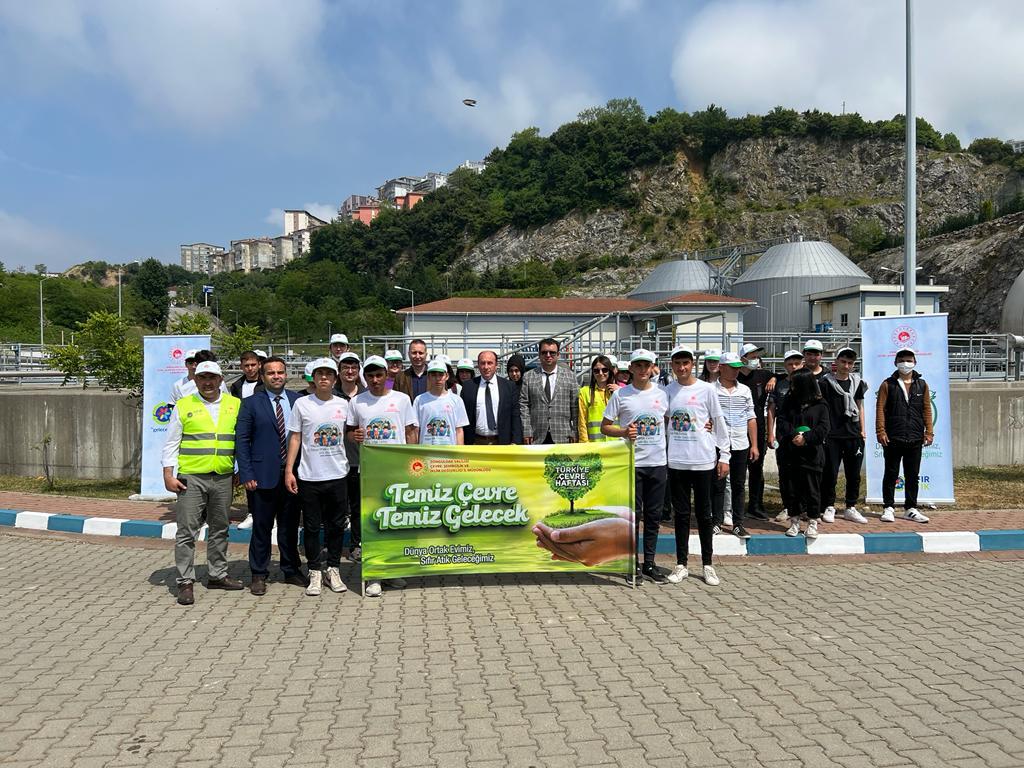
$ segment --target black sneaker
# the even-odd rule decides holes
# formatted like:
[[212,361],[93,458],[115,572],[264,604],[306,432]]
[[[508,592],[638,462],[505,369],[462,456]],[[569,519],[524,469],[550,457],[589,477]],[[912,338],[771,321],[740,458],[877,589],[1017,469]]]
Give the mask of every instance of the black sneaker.
[[661,568],[652,563],[645,563],[642,567],[641,572],[644,578],[658,584],[669,583],[666,575]]
[[763,509],[759,508],[754,508],[746,512],[747,517],[759,520],[763,520],[765,521],[769,519],[768,515]]
[[743,539],[751,539],[751,534],[741,525],[737,525],[733,527],[732,532],[736,537]]

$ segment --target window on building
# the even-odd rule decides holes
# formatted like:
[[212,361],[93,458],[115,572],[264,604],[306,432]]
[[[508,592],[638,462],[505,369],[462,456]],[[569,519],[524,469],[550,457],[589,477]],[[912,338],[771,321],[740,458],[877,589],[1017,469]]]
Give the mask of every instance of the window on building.
[[886,316],[886,311],[874,311],[873,314],[874,317],[879,317]]
[[849,320],[848,313],[840,313],[840,327],[848,327]]

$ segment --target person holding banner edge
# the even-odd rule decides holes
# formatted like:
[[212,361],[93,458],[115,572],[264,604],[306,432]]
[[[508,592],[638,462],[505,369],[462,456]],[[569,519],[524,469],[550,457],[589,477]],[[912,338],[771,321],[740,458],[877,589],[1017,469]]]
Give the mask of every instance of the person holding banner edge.
[[928,523],[930,519],[917,509],[920,467],[923,447],[931,445],[934,437],[932,412],[929,388],[922,376],[916,370],[916,355],[913,349],[905,347],[896,352],[895,361],[896,371],[879,386],[876,402],[876,438],[883,448],[884,466],[882,489],[884,510],[880,519],[884,522],[895,522],[895,490],[901,464],[903,468],[904,486],[904,519],[920,523]]

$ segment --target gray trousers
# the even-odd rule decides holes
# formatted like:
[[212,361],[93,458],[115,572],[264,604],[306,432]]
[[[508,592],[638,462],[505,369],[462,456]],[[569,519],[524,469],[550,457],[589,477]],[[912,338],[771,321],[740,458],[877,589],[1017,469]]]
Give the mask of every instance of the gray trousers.
[[179,476],[187,485],[185,493],[179,494],[176,507],[177,529],[175,544],[175,563],[178,574],[176,583],[181,584],[195,581],[195,556],[196,542],[201,526],[201,514],[205,511],[208,528],[207,539],[207,559],[209,578],[217,580],[227,576],[227,560],[229,513],[233,490],[232,474],[220,475],[212,473]]

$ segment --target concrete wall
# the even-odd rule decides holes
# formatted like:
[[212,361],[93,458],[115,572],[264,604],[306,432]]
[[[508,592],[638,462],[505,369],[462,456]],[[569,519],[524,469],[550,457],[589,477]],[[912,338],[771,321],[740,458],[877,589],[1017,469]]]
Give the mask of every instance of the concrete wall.
[[138,476],[140,472],[141,436],[140,411],[133,405],[126,403],[123,395],[94,389],[60,388],[51,387],[41,388],[11,386],[0,388],[0,473],[28,476],[44,475],[42,443],[46,435],[51,435],[51,464],[57,477],[105,479]]
[[956,384],[951,387],[951,423],[955,466],[990,466],[1016,464],[1024,464],[1024,382],[973,382]]

